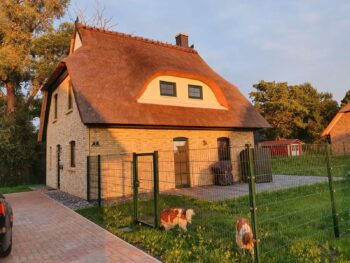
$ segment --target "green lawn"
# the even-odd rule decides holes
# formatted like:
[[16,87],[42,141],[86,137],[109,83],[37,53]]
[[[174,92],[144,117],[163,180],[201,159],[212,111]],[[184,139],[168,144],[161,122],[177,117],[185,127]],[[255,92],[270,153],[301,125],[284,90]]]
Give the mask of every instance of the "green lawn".
[[19,192],[23,192],[32,191],[30,187],[31,186],[25,185],[18,185],[20,186],[6,187],[0,187],[0,193],[3,194],[14,193]]
[[[312,155],[308,155],[307,154],[303,155],[290,157],[286,156],[287,157],[276,156],[272,157],[272,168],[273,174],[296,175],[327,176],[326,159],[324,155],[318,155],[316,154]],[[342,156],[332,156],[330,160],[331,160],[332,171],[334,176],[346,176],[350,171],[350,155],[344,155]]]
[[[350,262],[350,180],[335,182],[337,190],[336,195],[340,229],[343,236],[338,240],[334,239],[333,228],[329,198],[328,184],[320,184],[267,193],[257,194],[257,200],[259,225],[258,223],[262,262]],[[208,202],[184,196],[161,195],[160,200],[161,209],[173,207],[192,208],[197,212],[193,219],[193,224],[189,226],[187,234],[176,229],[167,232],[144,226],[132,226],[132,207],[130,202],[114,206],[96,207],[78,210],[79,213],[116,235],[137,246],[166,262],[251,262],[249,254],[242,255],[238,252],[235,243],[234,223],[237,218],[243,216],[250,218],[248,202],[248,197],[244,197],[216,202]],[[152,213],[152,201],[142,201],[140,205],[140,218],[148,218]],[[131,226],[133,230],[132,232],[123,232],[120,228],[125,226]]]

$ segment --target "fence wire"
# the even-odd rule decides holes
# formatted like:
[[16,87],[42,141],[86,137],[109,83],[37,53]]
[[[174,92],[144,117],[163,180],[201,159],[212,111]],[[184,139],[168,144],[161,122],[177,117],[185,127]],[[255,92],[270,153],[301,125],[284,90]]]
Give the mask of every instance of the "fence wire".
[[[252,158],[250,163],[247,146],[231,147],[223,142],[216,148],[191,149],[184,142],[178,142],[171,151],[162,151],[158,153],[159,188],[158,211],[178,208],[185,210],[193,209],[195,213],[190,224],[188,221],[186,237],[179,230],[163,231],[155,229],[149,230],[150,240],[146,238],[141,241],[132,234],[119,234],[124,238],[144,248],[152,254],[170,262],[175,254],[184,261],[201,261],[194,255],[197,251],[205,262],[230,262],[234,259],[240,262],[251,262],[253,258],[260,262],[316,262],[321,258],[332,260],[344,257],[340,252],[335,252],[329,242],[335,239],[335,224],[337,223],[340,238],[350,237],[350,144],[332,145],[321,144],[317,145],[302,144],[298,145],[257,146],[251,149]],[[89,156],[89,185],[88,194],[91,201],[100,198],[104,205],[113,203],[112,207],[118,216],[111,218],[122,222],[118,226],[132,226],[135,209],[134,195],[135,191],[133,156],[128,154]],[[138,182],[136,204],[136,211],[139,221],[152,225],[155,217],[159,216],[154,204],[154,163],[151,156],[139,156],[137,162]],[[256,222],[255,246],[260,248],[259,255],[252,257],[238,249],[236,242],[235,221],[241,217],[248,218],[252,227]],[[250,175],[255,175],[255,193],[249,192]],[[254,195],[256,208],[254,223],[252,219],[252,195]],[[143,227],[136,229],[134,234],[143,235]],[[148,243],[157,236],[159,242]]]

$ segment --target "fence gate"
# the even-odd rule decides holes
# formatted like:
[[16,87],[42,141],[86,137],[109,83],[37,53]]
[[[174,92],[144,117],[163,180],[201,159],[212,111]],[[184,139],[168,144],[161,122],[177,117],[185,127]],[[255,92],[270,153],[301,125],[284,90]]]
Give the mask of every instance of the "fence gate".
[[159,182],[158,159],[158,152],[157,151],[150,153],[133,153],[133,200],[134,212],[133,214],[135,223],[140,223],[154,227],[158,228],[160,220],[159,219],[160,215],[159,208]]

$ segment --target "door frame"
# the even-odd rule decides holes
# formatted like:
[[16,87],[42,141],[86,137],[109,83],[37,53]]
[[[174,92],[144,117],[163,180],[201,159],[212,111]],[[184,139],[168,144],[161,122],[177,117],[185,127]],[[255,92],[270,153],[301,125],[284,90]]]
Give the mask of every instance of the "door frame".
[[174,154],[174,165],[175,183],[175,187],[178,188],[189,188],[190,186],[190,167],[189,150],[189,142],[188,138],[184,137],[177,137],[173,139],[173,148],[174,146],[174,142],[186,142],[187,146],[186,154],[187,156],[187,160],[186,165],[187,169],[186,173],[187,179],[186,177],[186,182],[184,185],[182,182],[182,175],[181,178],[181,184],[179,185],[176,184],[176,168],[175,155],[175,151]]

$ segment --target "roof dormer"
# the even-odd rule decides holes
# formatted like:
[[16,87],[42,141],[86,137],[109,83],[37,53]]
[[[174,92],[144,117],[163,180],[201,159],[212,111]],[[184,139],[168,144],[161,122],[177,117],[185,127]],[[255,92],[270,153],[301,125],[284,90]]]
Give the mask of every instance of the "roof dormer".
[[217,109],[227,109],[219,101],[212,87],[203,81],[184,77],[167,75],[161,75],[153,78],[144,88],[143,93],[139,97],[137,101],[139,103],[154,104],[172,106]]

